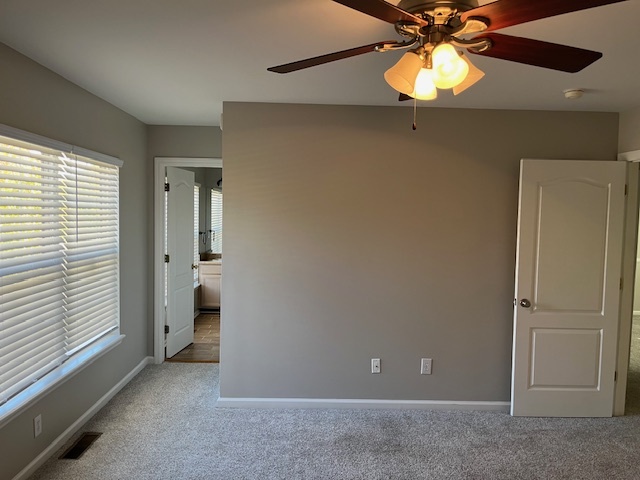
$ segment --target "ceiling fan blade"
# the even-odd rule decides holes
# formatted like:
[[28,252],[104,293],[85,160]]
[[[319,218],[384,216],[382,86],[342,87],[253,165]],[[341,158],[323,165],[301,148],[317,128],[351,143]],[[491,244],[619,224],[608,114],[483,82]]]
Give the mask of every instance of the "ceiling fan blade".
[[487,31],[495,30],[531,21],[576,11],[620,2],[625,0],[535,0],[500,0],[465,12],[460,16],[463,22],[472,17],[484,17],[490,21]]
[[384,42],[380,42],[350,49],[323,55],[268,68],[267,70],[273,72],[282,74],[300,70],[319,65],[375,51],[377,47],[382,47],[389,44],[396,44],[396,41],[388,41]]
[[428,22],[394,5],[382,0],[333,0],[336,2],[361,12],[392,24],[399,22],[415,23],[421,26],[427,26]]
[[477,35],[474,39],[481,38],[489,38],[492,42],[492,47],[483,52],[474,52],[470,49],[467,51],[480,55],[561,71],[572,73],[578,72],[602,57],[602,53],[573,47],[530,39],[494,33]]

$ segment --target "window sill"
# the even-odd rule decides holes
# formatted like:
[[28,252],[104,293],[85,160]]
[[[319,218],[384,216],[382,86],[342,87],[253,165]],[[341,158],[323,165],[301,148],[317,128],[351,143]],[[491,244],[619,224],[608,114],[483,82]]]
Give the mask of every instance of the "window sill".
[[106,336],[85,349],[32,385],[8,401],[0,407],[0,429],[24,411],[56,388],[117,346],[121,343],[126,336],[116,332]]

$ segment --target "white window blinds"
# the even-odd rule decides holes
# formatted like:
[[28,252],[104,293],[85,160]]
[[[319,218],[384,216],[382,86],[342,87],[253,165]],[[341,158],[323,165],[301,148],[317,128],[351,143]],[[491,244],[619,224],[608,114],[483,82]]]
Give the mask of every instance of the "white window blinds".
[[81,349],[119,327],[119,297],[118,166],[90,158],[73,152],[73,148],[55,148],[0,135],[0,405],[63,363]]
[[211,188],[211,252],[222,254],[222,221],[223,199],[223,194],[219,191]]

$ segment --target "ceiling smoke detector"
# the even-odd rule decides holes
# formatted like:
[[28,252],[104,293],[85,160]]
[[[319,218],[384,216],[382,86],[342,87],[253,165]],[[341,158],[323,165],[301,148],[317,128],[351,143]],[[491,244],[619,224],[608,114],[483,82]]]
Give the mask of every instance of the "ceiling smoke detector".
[[569,89],[563,91],[565,98],[570,99],[578,99],[582,97],[584,93],[584,90],[580,89]]

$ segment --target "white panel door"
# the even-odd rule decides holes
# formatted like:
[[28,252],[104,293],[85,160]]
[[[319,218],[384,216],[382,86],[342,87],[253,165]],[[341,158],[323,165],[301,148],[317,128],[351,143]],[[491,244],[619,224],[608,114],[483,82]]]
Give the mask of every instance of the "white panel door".
[[172,167],[167,167],[167,177],[170,187],[167,203],[167,248],[170,258],[168,269],[167,323],[170,327],[167,335],[166,357],[170,358],[194,341],[194,279],[193,275],[194,215],[194,173]]
[[593,161],[522,160],[521,165],[514,315],[514,331],[511,414],[521,416],[546,416],[581,417],[611,416],[613,412],[623,236],[626,162]]

